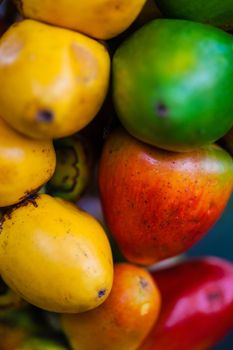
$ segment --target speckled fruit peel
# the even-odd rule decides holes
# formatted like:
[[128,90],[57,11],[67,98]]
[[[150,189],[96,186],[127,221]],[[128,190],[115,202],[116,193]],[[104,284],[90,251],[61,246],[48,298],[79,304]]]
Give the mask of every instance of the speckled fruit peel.
[[174,153],[151,147],[138,141],[122,130],[117,130],[109,137],[104,148],[101,161],[99,175],[99,186],[105,217],[110,230],[117,241],[121,250],[129,261],[142,264],[151,264],[184,252],[200,239],[220,217],[232,192],[233,180],[233,163],[229,154],[218,146],[214,145],[204,147],[192,152],[184,153]]

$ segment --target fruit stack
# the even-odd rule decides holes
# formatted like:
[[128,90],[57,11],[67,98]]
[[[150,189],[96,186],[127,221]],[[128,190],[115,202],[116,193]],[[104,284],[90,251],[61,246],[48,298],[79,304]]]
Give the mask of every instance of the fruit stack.
[[214,1],[159,0],[155,1],[98,0],[19,0],[2,2],[0,50],[0,212],[0,350],[204,350],[211,349],[233,326],[233,263],[216,257],[186,259],[185,252],[203,237],[221,216],[231,195],[233,186],[233,101],[233,35],[233,0]]

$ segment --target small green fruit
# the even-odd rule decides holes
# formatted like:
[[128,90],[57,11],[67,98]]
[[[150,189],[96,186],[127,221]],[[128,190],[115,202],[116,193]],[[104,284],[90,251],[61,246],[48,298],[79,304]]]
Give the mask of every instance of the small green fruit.
[[91,146],[87,139],[79,135],[59,140],[55,144],[55,148],[57,159],[56,169],[54,175],[49,183],[48,182],[47,189],[48,193],[61,198],[74,202],[76,202],[85,191],[90,181],[91,175],[93,154],[92,153]]

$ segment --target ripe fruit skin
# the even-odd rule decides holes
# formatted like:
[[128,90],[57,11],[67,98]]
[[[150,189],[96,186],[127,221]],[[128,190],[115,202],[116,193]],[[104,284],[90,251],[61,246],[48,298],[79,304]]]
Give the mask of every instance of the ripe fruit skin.
[[136,350],[148,333],[156,320],[157,320],[161,302],[159,292],[149,273],[144,269],[128,264],[116,264],[114,268],[114,281],[112,290],[107,300],[99,307],[86,313],[75,315],[62,315],[62,321],[65,332],[74,350],[100,350],[104,349],[119,350]]
[[9,126],[8,126],[4,120],[0,118],[0,182],[0,207],[6,207],[17,203],[21,201],[31,193],[34,192],[51,178],[54,172],[56,164],[56,160],[55,153],[52,142],[47,140],[35,140],[27,137],[17,132]]
[[162,295],[163,302],[159,320],[139,350],[203,350],[212,349],[213,346],[233,328],[233,267],[232,263],[220,259],[207,257],[209,258],[199,259],[193,261],[185,262],[180,265],[164,270],[153,273],[153,277],[158,285]]
[[191,20],[201,22],[207,23],[216,26],[221,27],[227,30],[233,29],[233,4],[232,0],[226,0],[222,1],[210,0],[209,1],[201,0],[192,1],[180,0],[172,1],[174,0],[156,0],[156,4],[158,5],[162,12],[166,17],[173,18],[178,18]]
[[86,189],[90,181],[93,170],[92,168],[93,164],[93,154],[91,145],[86,138],[76,134],[75,136],[63,139],[57,140],[55,144],[56,158],[57,159],[55,172],[47,187],[48,193],[61,198],[75,202],[79,199]]
[[185,251],[201,238],[219,218],[231,194],[233,183],[233,163],[230,155],[222,149],[216,145],[206,146],[195,151],[187,153],[173,153],[161,150],[142,143],[129,135],[122,130],[118,130],[111,135],[105,144],[100,165],[99,178],[99,184],[102,203],[105,216],[110,231],[117,241],[122,252],[129,261],[142,264],[150,264],[179,254]]
[[113,62],[113,90],[116,110],[125,128],[135,137],[149,144],[172,151],[189,151],[201,146],[213,143],[227,132],[233,124],[233,106],[232,102],[233,86],[233,37],[219,29],[207,25],[181,20],[170,20],[161,19],[152,21],[136,32],[117,49]]
[[48,311],[76,313],[83,312],[98,306],[107,298],[112,286],[113,274],[112,255],[108,240],[100,224],[86,212],[80,210],[72,204],[61,199],[53,198],[47,195],[39,195],[34,198],[24,202],[3,217],[0,239],[0,266],[2,278],[8,285],[28,302]]
[[60,27],[64,27],[79,31],[99,39],[109,39],[119,34],[128,28],[140,12],[146,0],[136,0],[132,1],[122,0],[94,0],[61,0],[55,3],[53,0],[43,0],[43,2],[36,0],[15,0],[22,14],[23,14],[28,18],[32,18],[53,24]]
[[0,112],[5,120],[22,133],[35,138],[58,138],[68,136],[78,131],[84,127],[95,117],[103,102],[108,88],[110,61],[108,53],[104,45],[81,34],[64,29],[51,26],[30,20],[25,20],[10,27],[0,40],[0,78],[2,88],[0,98]]

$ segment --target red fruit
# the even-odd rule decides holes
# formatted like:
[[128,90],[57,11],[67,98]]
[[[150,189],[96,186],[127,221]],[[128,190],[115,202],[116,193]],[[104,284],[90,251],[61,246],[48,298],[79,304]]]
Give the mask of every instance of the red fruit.
[[233,182],[233,161],[229,154],[216,145],[207,146],[188,153],[174,153],[158,149],[138,141],[121,130],[112,134],[107,141],[103,152],[100,166],[99,181],[102,203],[107,223],[120,248],[129,261],[136,263],[149,264],[184,252],[202,237],[219,218],[231,194]]
[[205,258],[187,262],[171,268],[153,273],[153,277],[159,287],[162,297],[162,308],[159,320],[156,324],[151,332],[142,345],[138,350],[205,350],[209,349],[219,341],[233,326],[233,264],[223,260],[215,258]]

